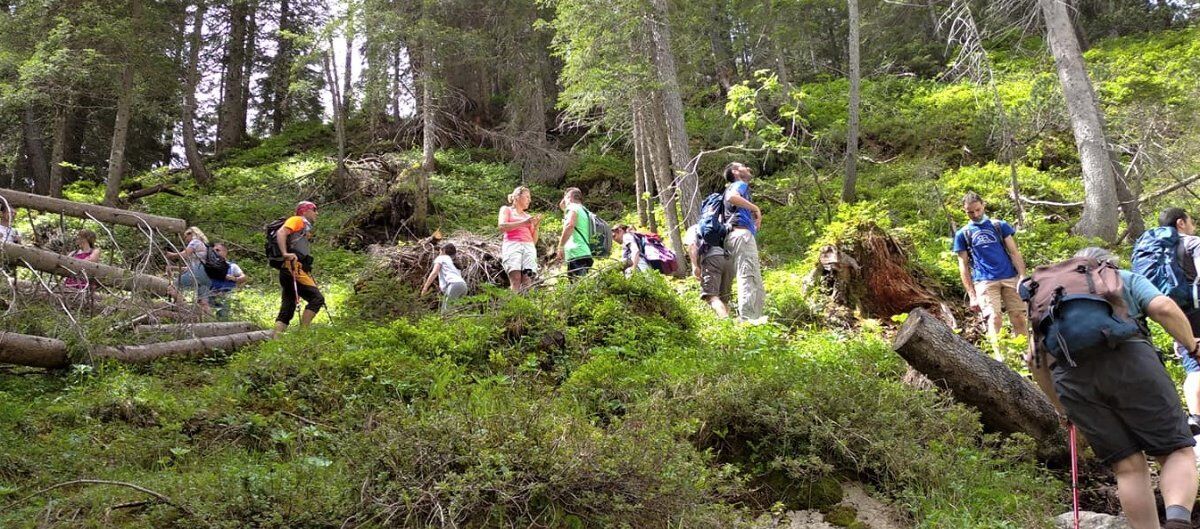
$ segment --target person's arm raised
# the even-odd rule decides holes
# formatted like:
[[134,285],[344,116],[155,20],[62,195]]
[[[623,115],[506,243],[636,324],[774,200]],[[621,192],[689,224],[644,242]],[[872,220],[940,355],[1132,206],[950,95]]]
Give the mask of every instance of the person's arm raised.
[[511,208],[507,206],[503,206],[498,215],[498,227],[501,232],[506,232],[531,223],[532,217],[518,221],[509,221]]

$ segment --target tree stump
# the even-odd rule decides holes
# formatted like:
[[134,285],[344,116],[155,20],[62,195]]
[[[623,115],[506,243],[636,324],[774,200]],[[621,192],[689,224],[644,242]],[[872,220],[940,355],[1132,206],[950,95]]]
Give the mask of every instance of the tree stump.
[[1039,444],[1039,456],[1045,459],[1056,459],[1066,452],[1066,443],[1056,412],[1047,397],[1033,384],[1003,364],[991,358],[957,335],[944,323],[925,310],[919,308],[913,310],[893,342],[893,348],[914,368],[924,374],[940,387],[948,390],[956,400],[978,409],[985,428],[1006,433],[1020,432],[1032,436]]

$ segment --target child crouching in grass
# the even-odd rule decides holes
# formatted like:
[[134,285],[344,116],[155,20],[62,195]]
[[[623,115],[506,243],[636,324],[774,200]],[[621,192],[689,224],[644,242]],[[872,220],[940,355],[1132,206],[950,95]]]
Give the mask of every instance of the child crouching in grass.
[[441,246],[439,256],[434,259],[433,267],[424,284],[421,291],[421,296],[426,295],[436,277],[439,288],[443,294],[443,299],[441,305],[441,313],[447,312],[452,301],[466,295],[468,288],[453,260],[456,250],[455,246],[449,242]]

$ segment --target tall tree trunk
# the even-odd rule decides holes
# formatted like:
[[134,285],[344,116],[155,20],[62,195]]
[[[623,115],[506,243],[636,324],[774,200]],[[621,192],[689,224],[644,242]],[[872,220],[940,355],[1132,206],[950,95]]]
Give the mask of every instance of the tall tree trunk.
[[776,67],[777,76],[785,96],[791,92],[790,73],[783,53],[776,37],[776,30],[777,26],[774,11],[774,4],[776,0],[764,0],[766,11],[766,25],[765,31],[769,40],[769,48],[772,54]]
[[423,138],[422,164],[420,170],[415,172],[417,193],[414,202],[413,223],[417,229],[424,230],[426,221],[429,192],[429,182],[430,176],[436,169],[436,104],[434,96],[434,82],[433,78],[434,58],[432,46],[429,42],[423,42],[421,50],[422,55],[420,72],[421,80],[421,103]]
[[46,195],[49,190],[49,164],[44,144],[43,130],[37,120],[35,109],[32,105],[27,105],[22,114],[22,132],[27,165],[30,172],[29,176],[33,178],[33,192]]
[[726,96],[735,83],[736,69],[734,64],[733,53],[729,39],[729,24],[724,23],[728,19],[723,10],[725,6],[724,2],[711,2],[710,7],[710,15],[715,23],[710,25],[709,38],[711,51],[714,64],[714,75],[721,89],[722,97]]
[[643,144],[643,137],[644,133],[641,129],[641,125],[638,112],[635,110],[632,114],[632,140],[634,156],[634,172],[636,201],[639,220],[641,226],[647,226],[649,222],[648,217],[648,212],[652,214],[652,210],[647,206],[645,184],[645,173],[647,169],[644,158],[646,153]]
[[204,187],[210,183],[211,177],[200,154],[196,138],[195,120],[196,104],[195,92],[199,81],[199,68],[200,52],[202,45],[202,31],[205,13],[207,6],[204,0],[197,2],[189,44],[183,100],[182,132],[185,154],[191,173],[198,184]]
[[256,64],[258,51],[257,46],[258,24],[257,18],[258,10],[257,0],[247,0],[247,20],[246,41],[244,47],[244,57],[242,77],[240,104],[237,110],[243,142],[247,135],[247,125],[250,105],[254,95],[251,90],[254,68]]
[[642,127],[647,133],[649,152],[652,162],[652,168],[659,192],[659,201],[663,206],[668,238],[672,248],[683,265],[680,270],[690,270],[690,260],[684,250],[681,237],[681,226],[677,200],[677,188],[672,180],[671,159],[667,131],[659,119],[662,114],[662,97],[652,91],[649,105],[642,117]]
[[103,203],[109,206],[115,206],[118,200],[125,164],[125,154],[129,125],[132,109],[134,82],[134,73],[132,61],[124,66],[121,77],[121,87],[111,143],[105,195]]
[[654,13],[651,28],[652,51],[657,78],[661,85],[661,110],[670,152],[670,158],[673,171],[677,176],[671,180],[678,182],[683,220],[688,227],[698,221],[700,200],[698,188],[698,178],[695,172],[686,170],[690,160],[690,148],[684,118],[683,107],[673,53],[671,47],[671,34],[666,0],[651,0]]
[[[343,84],[341,92],[342,102],[342,111],[343,119],[348,119],[352,105],[352,84],[353,62],[353,52],[355,35],[353,31],[353,22],[348,20],[346,25],[345,38],[346,42],[343,72],[344,76],[342,80]],[[354,7],[350,7],[348,11],[348,16],[352,16]]]
[[288,95],[294,47],[291,38],[285,36],[285,32],[294,32],[290,0],[280,0],[279,30],[276,42],[277,52],[272,65],[271,78],[271,134],[279,134],[289,119],[290,109],[290,103]]
[[67,97],[64,106],[58,109],[56,114],[49,171],[49,180],[48,193],[50,197],[61,198],[64,181],[64,176],[66,169],[63,164],[66,158],[67,146],[72,125],[76,110],[74,104],[75,97],[72,95]]
[[845,177],[843,181],[842,196],[843,202],[852,203],[856,201],[856,189],[859,128],[860,73],[859,34],[860,21],[858,0],[847,0],[849,19],[849,36],[848,40],[849,60],[849,78],[850,84],[845,167]]
[[1104,118],[1099,107],[1067,9],[1062,0],[1038,0],[1047,28],[1048,38],[1070,117],[1082,168],[1085,192],[1084,208],[1081,219],[1074,229],[1078,235],[1096,237],[1108,242],[1117,242],[1118,217],[1112,214],[1118,206],[1115,178],[1106,145],[1104,130]]
[[238,146],[244,141],[246,128],[245,103],[246,95],[243,91],[244,81],[243,77],[246,71],[247,53],[246,49],[249,12],[248,0],[230,0],[230,30],[223,63],[222,96],[218,110],[218,119],[217,136],[215,150],[218,155]]
[[323,54],[323,68],[327,85],[330,95],[338,154],[335,172],[335,183],[334,188],[340,193],[347,191],[343,185],[347,176],[347,172],[345,164],[346,158],[346,119],[342,102],[344,95],[341,91],[337,69],[336,59],[333,55],[334,51],[333,40],[330,36],[328,41],[329,51]]

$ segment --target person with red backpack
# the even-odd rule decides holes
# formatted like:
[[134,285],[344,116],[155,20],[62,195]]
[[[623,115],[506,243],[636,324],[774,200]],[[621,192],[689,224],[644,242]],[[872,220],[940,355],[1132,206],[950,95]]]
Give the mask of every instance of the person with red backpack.
[[1024,276],[1026,269],[1025,263],[1014,239],[1015,229],[1006,222],[987,217],[985,203],[976,192],[967,192],[963,200],[963,207],[970,221],[955,234],[952,250],[957,254],[961,281],[970,299],[970,306],[973,311],[980,311],[987,321],[987,332],[992,345],[994,355],[999,355],[998,335],[1002,329],[1004,313],[1008,314],[1015,335],[1026,334],[1025,306],[1017,292],[1019,278]]
[[1197,497],[1197,473],[1193,440],[1172,381],[1150,339],[1142,318],[1148,317],[1159,323],[1179,343],[1189,344],[1187,354],[1196,358],[1200,345],[1180,307],[1143,276],[1117,268],[1117,257],[1102,248],[1086,248],[1067,261],[1037,268],[1021,285],[1021,295],[1029,304],[1031,350],[1026,359],[1034,379],[1069,426],[1082,433],[1101,462],[1111,466],[1116,477],[1119,500],[1131,527],[1138,529],[1160,528],[1146,455],[1160,462],[1159,484],[1166,507],[1165,529],[1192,529],[1189,512]]
[[279,268],[279,282],[281,289],[281,305],[276,321],[274,332],[276,336],[286,330],[294,316],[297,306],[297,299],[302,298],[307,302],[301,318],[301,327],[308,327],[325,303],[323,296],[311,275],[313,260],[311,249],[312,227],[317,217],[317,207],[313,202],[303,201],[297,205],[294,216],[287,218],[274,232],[273,242],[278,250],[279,260],[271,259],[270,264]]
[[[1178,304],[1189,320],[1193,334],[1200,333],[1200,302],[1197,298],[1198,269],[1200,269],[1200,237],[1195,236],[1196,226],[1192,217],[1183,209],[1171,207],[1161,211],[1159,218],[1159,227],[1148,230],[1141,235],[1135,245],[1131,259],[1132,271],[1146,277],[1166,295]],[[1183,391],[1189,414],[1189,426],[1194,436],[1200,435],[1200,362],[1187,354],[1187,344],[1176,342],[1173,347],[1186,373]]]

